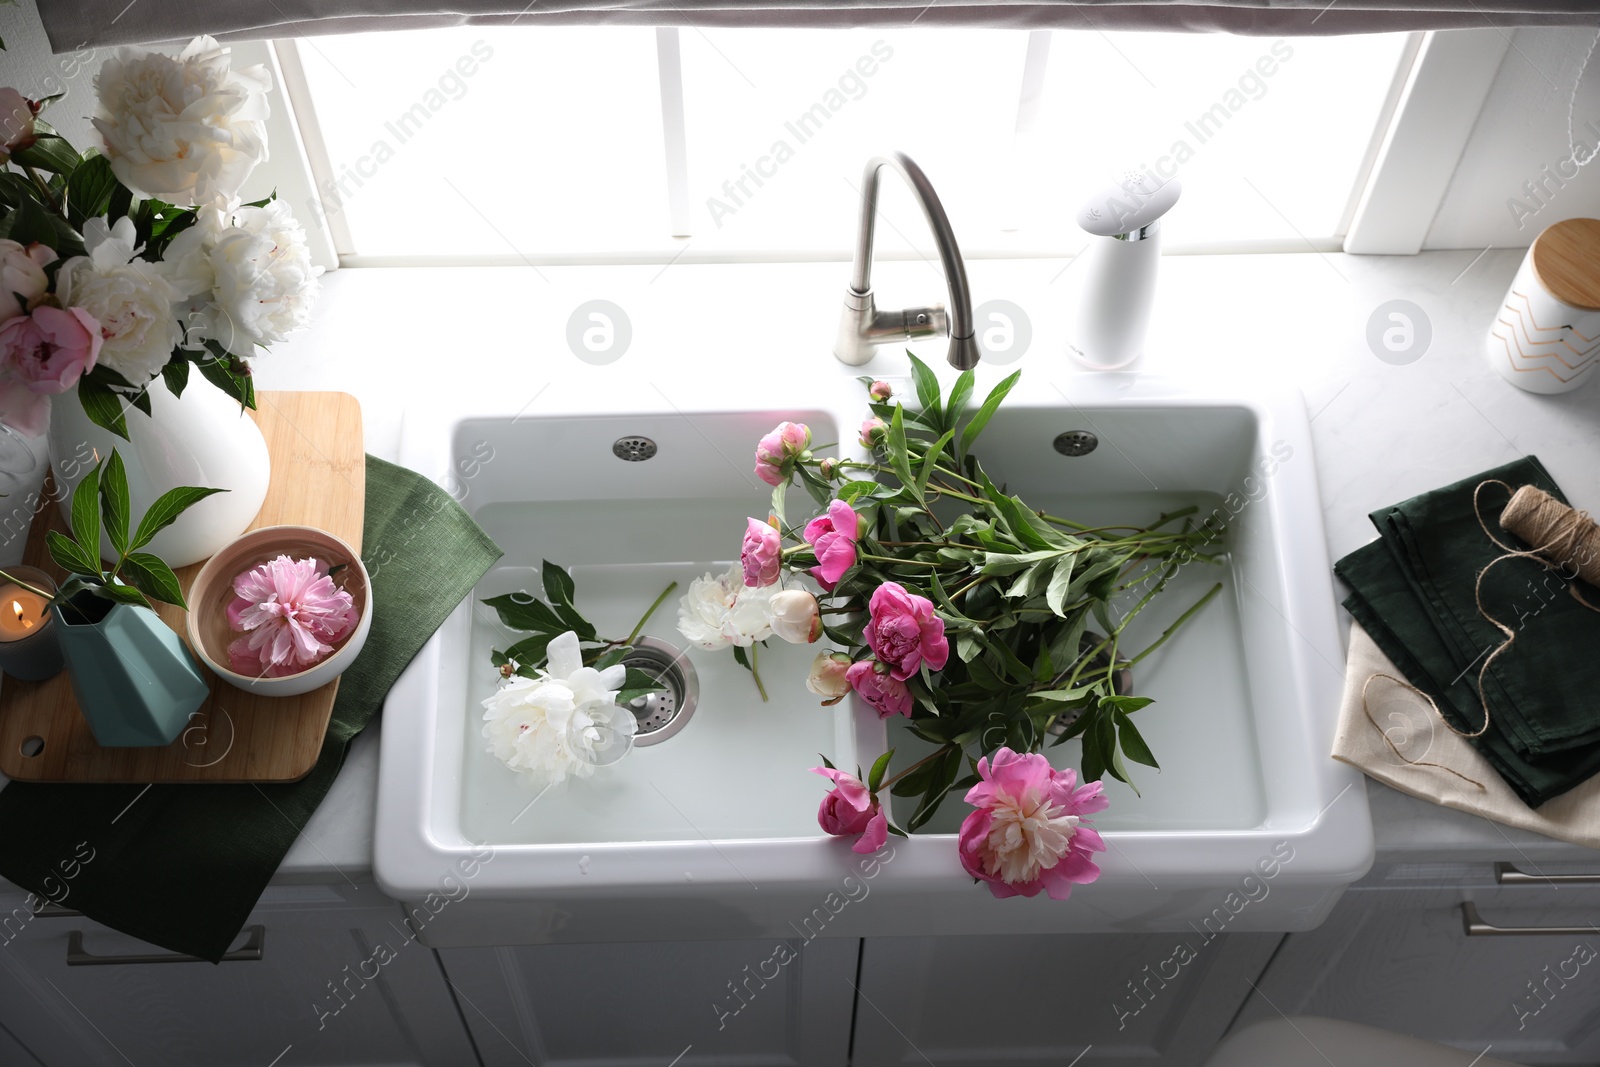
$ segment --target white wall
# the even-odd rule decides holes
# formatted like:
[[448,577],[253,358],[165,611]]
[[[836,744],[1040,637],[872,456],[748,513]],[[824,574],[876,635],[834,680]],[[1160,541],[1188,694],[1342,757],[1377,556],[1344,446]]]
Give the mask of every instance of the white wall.
[[88,48],[53,56],[34,3],[22,0],[18,6],[0,6],[0,38],[5,41],[6,51],[0,53],[0,85],[14,87],[32,100],[65,91],[66,95],[43,114],[72,143],[80,149],[95,142],[95,133],[88,120],[94,108],[93,75],[98,69],[106,50]]
[[[1547,163],[1554,174],[1556,164],[1569,156],[1566,125],[1568,103],[1582,63],[1596,35],[1590,29],[1524,29],[1515,32],[1423,247],[1437,249],[1527,246],[1548,224],[1568,218],[1600,216],[1600,159],[1583,168],[1561,188],[1549,179],[1542,203],[1523,192],[1524,182],[1538,182]],[[1590,120],[1600,130],[1600,59],[1598,55],[1585,73],[1574,108],[1574,135],[1591,149],[1600,136],[1584,127]],[[1536,213],[1517,219],[1507,204],[1514,197]]]

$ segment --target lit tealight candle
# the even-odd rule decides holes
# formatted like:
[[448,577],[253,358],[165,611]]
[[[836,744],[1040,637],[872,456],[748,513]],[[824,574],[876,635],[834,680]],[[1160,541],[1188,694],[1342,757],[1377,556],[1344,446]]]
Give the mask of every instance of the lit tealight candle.
[[63,669],[63,660],[53,625],[49,596],[40,596],[42,592],[53,596],[56,586],[43,571],[29,567],[12,567],[5,570],[6,575],[15,580],[0,584],[0,668],[6,675],[27,680],[48,679]]

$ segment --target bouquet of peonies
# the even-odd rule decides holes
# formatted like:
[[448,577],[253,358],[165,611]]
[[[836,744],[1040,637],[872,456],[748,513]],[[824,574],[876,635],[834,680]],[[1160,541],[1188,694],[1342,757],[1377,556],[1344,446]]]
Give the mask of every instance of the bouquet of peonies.
[[246,407],[255,406],[249,361],[255,352],[307,324],[318,286],[302,227],[275,197],[243,205],[237,193],[253,168],[267,158],[265,127],[270,76],[264,67],[233,70],[228,50],[204,36],[191,42],[176,58],[123,47],[107,60],[95,81],[99,107],[93,121],[104,147],[79,153],[38,115],[57,98],[30,101],[13,88],[0,88],[0,422],[36,435],[47,425],[50,397],[73,389],[92,421],[126,439],[128,406],[150,414],[147,386],[159,375],[175,395],[187,386],[191,368]]
[[[1083,818],[1107,806],[1098,780],[1106,773],[1132,785],[1126,761],[1158,766],[1131,717],[1152,701],[1124,692],[1128,669],[1163,643],[1221,589],[1220,582],[1178,617],[1152,645],[1124,659],[1121,643],[1128,626],[1186,563],[1213,559],[1204,550],[1221,531],[1192,521],[1193,507],[1163,515],[1150,525],[1094,528],[1036,510],[989,479],[972,448],[1020,376],[1009,376],[972,412],[973,372],[961,374],[946,401],[934,373],[912,356],[919,404],[893,403],[889,385],[866,378],[871,411],[859,439],[871,455],[863,461],[813,455],[809,428],[785,421],[757,444],[755,472],[774,488],[768,520],[748,519],[739,562],[729,573],[693,582],[680,607],[680,633],[704,650],[730,647],[754,674],[760,643],[775,634],[791,642],[826,639],[838,649],[818,654],[805,684],[831,705],[853,692],[885,719],[903,715],[924,754],[889,776],[894,750],[882,754],[867,773],[846,774],[828,762],[814,770],[833,781],[817,816],[825,832],[856,838],[856,852],[874,852],[888,837],[923,826],[954,789],[973,807],[958,835],[963,867],[998,895],[1067,897],[1071,887],[1099,875],[1089,855],[1105,847]],[[1075,771],[1054,769],[1039,749],[1082,737],[1082,786]],[[801,524],[785,519],[785,497],[796,481],[810,493],[820,512]],[[903,830],[891,824],[879,793],[917,799]]]

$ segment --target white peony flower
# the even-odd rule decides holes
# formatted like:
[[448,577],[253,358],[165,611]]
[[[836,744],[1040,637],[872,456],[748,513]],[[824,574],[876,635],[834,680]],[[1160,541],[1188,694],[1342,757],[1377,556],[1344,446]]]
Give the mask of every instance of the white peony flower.
[[627,671],[621,664],[600,671],[583,666],[577,634],[569,631],[553,639],[547,648],[548,662],[537,678],[512,677],[485,701],[483,736],[491,740],[488,751],[541,789],[573,777],[582,778],[592,775],[596,766],[615,762],[614,745],[629,745],[638,724],[632,712],[614,703]]
[[714,651],[733,645],[747,647],[772,635],[771,600],[780,590],[777,584],[752,588],[744,585],[742,564],[735,562],[727,573],[719,577],[708,574],[694,581],[680,601],[678,629],[685,638],[704,650]]
[[176,285],[190,298],[186,311],[190,341],[213,339],[233,354],[248,357],[256,345],[266,346],[309,324],[313,304],[318,293],[321,269],[312,265],[304,231],[285,202],[277,199],[258,209],[219,198],[200,208],[196,223],[173,240],[164,255]]
[[90,219],[83,232],[88,255],[73,258],[62,265],[56,278],[56,294],[63,307],[80,307],[99,322],[103,339],[97,363],[111,368],[132,384],[140,387],[160,372],[183,337],[173,306],[182,294],[169,282],[164,266],[138,259],[133,221],[125,217],[109,228],[103,219]]
[[177,58],[123,47],[105,62],[94,80],[100,106],[93,122],[103,137],[106,155],[117,178],[138,195],[189,207],[218,195],[233,197],[256,165],[268,159],[265,127],[271,78],[264,65],[233,71],[228,50],[206,35],[193,40]]

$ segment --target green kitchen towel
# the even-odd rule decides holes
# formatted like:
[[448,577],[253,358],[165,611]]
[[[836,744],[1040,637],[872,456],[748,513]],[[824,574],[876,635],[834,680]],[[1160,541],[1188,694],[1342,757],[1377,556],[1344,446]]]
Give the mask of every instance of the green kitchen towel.
[[[1470,733],[1484,723],[1477,681],[1482,661],[1504,638],[1478,611],[1475,584],[1480,571],[1502,553],[1483,533],[1473,508],[1474,489],[1491,478],[1515,488],[1532,483],[1561,499],[1561,493],[1532,456],[1371,513],[1381,538],[1337,562],[1336,572],[1352,591],[1344,605],[1413,684],[1433,698],[1453,726]],[[1600,639],[1600,616],[1577,604],[1558,575],[1530,560],[1510,560],[1497,564],[1482,583],[1483,605],[1517,632],[1516,644],[1492,664],[1483,682],[1490,710],[1490,728],[1472,743],[1530,806],[1544,802],[1600,771],[1600,709],[1593,696],[1600,681],[1600,663],[1585,655]],[[1503,541],[1522,547],[1513,536],[1498,532],[1497,516],[1510,494],[1492,486],[1482,496],[1486,521]]]
[[[309,776],[290,784],[153,785],[91,785],[12,782],[0,792],[0,875],[46,898],[60,900],[99,922],[156,945],[216,962],[227,952],[280,863],[333,784],[352,739],[374,718],[391,686],[419,650],[503,552],[447,493],[416,472],[367,456],[363,546],[372,581],[373,619],[367,645],[342,678],[322,752]],[[77,864],[81,847],[93,850],[93,862]]]

